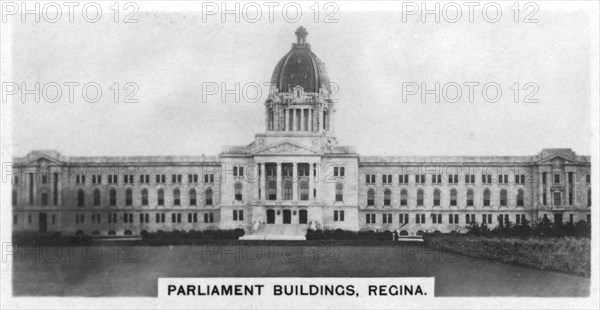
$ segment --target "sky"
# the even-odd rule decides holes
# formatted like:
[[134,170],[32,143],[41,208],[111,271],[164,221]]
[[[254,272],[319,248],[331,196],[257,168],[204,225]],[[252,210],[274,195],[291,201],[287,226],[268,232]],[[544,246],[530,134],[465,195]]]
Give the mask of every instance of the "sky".
[[[336,86],[336,134],[341,145],[354,145],[360,155],[438,156],[445,155],[535,155],[544,148],[571,148],[580,155],[591,155],[592,128],[590,83],[591,35],[590,15],[578,10],[558,11],[541,4],[535,16],[537,23],[515,23],[509,7],[503,7],[502,18],[498,23],[486,22],[477,10],[473,24],[464,15],[458,23],[420,21],[420,16],[409,16],[403,23],[400,5],[390,2],[384,8],[358,9],[341,3],[332,23],[322,22],[329,10],[321,9],[317,24],[308,3],[302,3],[303,15],[298,22],[289,22],[276,13],[272,22],[263,16],[257,23],[221,19],[220,15],[203,17],[200,5],[158,11],[141,3],[136,23],[114,23],[108,7],[99,23],[89,23],[78,17],[73,24],[62,20],[56,23],[23,23],[14,18],[11,27],[10,77],[6,80],[32,88],[36,81],[47,88],[49,98],[54,96],[52,83],[60,84],[63,93],[58,103],[48,102],[43,95],[39,103],[31,96],[8,103],[11,115],[13,156],[22,156],[35,149],[52,149],[69,156],[219,155],[222,145],[246,145],[265,130],[264,107],[268,87],[264,86],[257,94],[255,86],[268,83],[275,65],[290,50],[296,28],[302,25],[308,30],[307,40],[313,51],[325,62],[330,79]],[[434,89],[436,81],[449,93],[436,103],[434,96],[406,95],[407,84]],[[97,83],[102,89],[102,95],[96,103],[87,102],[80,93],[85,83]],[[497,102],[489,102],[496,96],[495,88],[488,88],[489,100],[483,97],[483,84],[500,85],[502,93]],[[221,98],[221,88],[234,89],[237,82],[242,94],[238,101],[233,94]],[[74,102],[68,102],[66,82],[76,82]],[[468,82],[475,82],[473,102],[468,101]],[[462,95],[458,102],[451,102],[457,85],[461,86]],[[120,90],[116,104],[111,88],[116,81]],[[131,91],[136,102],[123,102]],[[215,94],[209,93],[216,84],[219,88]],[[515,104],[515,82],[519,91]],[[124,88],[127,82],[138,87]]]

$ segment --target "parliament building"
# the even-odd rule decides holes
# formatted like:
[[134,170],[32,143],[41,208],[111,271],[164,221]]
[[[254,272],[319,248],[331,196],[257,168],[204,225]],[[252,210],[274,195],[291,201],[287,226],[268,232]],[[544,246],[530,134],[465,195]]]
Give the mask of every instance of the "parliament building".
[[275,67],[271,81],[273,86],[265,103],[265,128],[249,145],[225,146],[218,156],[77,157],[64,156],[55,151],[33,151],[24,157],[16,158],[11,174],[12,181],[13,231],[60,232],[64,235],[81,234],[95,236],[139,236],[142,232],[171,231],[198,231],[210,229],[244,229],[244,239],[304,239],[307,229],[326,229],[394,231],[401,235],[416,236],[426,232],[466,232],[466,227],[473,222],[496,226],[499,220],[518,224],[525,220],[536,221],[545,217],[556,222],[591,220],[591,194],[590,157],[575,154],[571,149],[544,149],[530,156],[453,156],[449,157],[413,156],[360,156],[353,146],[338,144],[335,133],[336,102],[330,99],[330,81],[324,63],[315,55],[306,41],[307,31],[302,26],[296,31],[297,41]]

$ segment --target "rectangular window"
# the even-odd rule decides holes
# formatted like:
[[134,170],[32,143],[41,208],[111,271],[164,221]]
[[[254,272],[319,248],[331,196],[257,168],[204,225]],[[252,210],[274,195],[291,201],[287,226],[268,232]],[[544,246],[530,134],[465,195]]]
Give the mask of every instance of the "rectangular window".
[[561,193],[559,192],[554,192],[553,195],[554,205],[558,205],[557,206],[562,204],[561,199]]
[[425,175],[421,174],[422,175],[417,175],[415,176],[416,180],[415,182],[419,184],[424,184],[426,180],[425,179]]
[[556,184],[560,183],[560,174],[554,174],[554,183]]
[[409,182],[408,179],[408,175],[401,175],[403,174],[399,175],[399,183],[402,184],[407,184]]
[[384,184],[388,184],[392,183],[392,175],[382,175],[382,183]]
[[373,174],[367,174],[366,177],[366,183],[369,184],[374,184],[375,182],[375,175]]
[[432,175],[432,183],[437,184],[441,183],[442,181],[441,175]]
[[586,184],[589,185],[591,184],[591,176],[592,175],[588,174],[586,176]]
[[204,177],[204,182],[207,183],[214,183],[214,174],[205,174]]

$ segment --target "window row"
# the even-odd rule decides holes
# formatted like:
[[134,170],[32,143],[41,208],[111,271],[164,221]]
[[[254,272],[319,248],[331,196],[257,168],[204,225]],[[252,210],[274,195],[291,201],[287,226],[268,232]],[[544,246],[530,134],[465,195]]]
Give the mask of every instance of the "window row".
[[[122,223],[128,223],[132,224],[135,223],[134,219],[136,218],[133,213],[123,213],[121,217]],[[137,217],[140,224],[151,223],[150,219],[152,218],[150,213],[139,213]],[[105,216],[106,223],[118,223],[118,213],[110,213]],[[166,223],[166,213],[156,213],[154,217],[154,223]],[[214,216],[213,212],[200,213],[203,215],[204,223],[214,223]],[[182,223],[182,213],[171,213],[170,222],[173,223]],[[198,223],[198,213],[187,213],[187,223]],[[91,222],[97,224],[103,223],[103,216],[100,214],[91,214]],[[85,214],[75,214],[75,223],[80,224],[85,224]],[[243,213],[240,214],[240,220],[243,220]]]
[[[190,206],[197,206],[197,194],[195,189],[189,189],[186,203]],[[85,192],[82,188],[77,191],[77,205],[83,208],[86,204],[86,197]],[[133,190],[129,188],[125,190],[124,206],[133,206]],[[140,191],[140,200],[142,206],[147,206],[149,203],[149,190],[145,188]],[[182,205],[181,193],[179,189],[173,189],[173,196],[172,205],[178,206]],[[205,205],[213,205],[213,190],[209,188],[204,191],[204,199]],[[93,191],[92,200],[93,206],[101,206],[101,191],[97,189]],[[165,206],[165,193],[163,189],[159,189],[156,191],[157,199],[157,206]],[[117,193],[116,189],[112,188],[109,191],[109,206],[117,206]]]
[[[122,180],[123,184],[134,184],[136,180],[141,184],[150,184],[151,179],[149,174],[142,174],[138,175],[128,174],[126,175],[122,175]],[[93,184],[103,184],[102,179],[103,175],[89,175],[79,174],[75,176],[75,184],[84,184],[89,181]],[[182,174],[171,174],[171,184],[183,184],[183,178]],[[165,174],[156,174],[154,179],[156,184],[167,184],[167,178]],[[109,174],[107,177],[107,184],[118,184],[118,174]],[[187,174],[187,183],[193,184],[199,182],[198,174]],[[204,183],[214,183],[214,174],[204,174]],[[234,175],[239,176],[243,176],[243,167],[234,167]],[[43,183],[46,183],[46,176],[43,174],[42,179]]]
[[[460,219],[460,214],[448,214],[446,217],[442,214],[437,214],[433,213],[428,215],[420,213],[422,214],[414,214],[414,223],[419,224],[427,224],[427,218],[430,218],[431,224],[444,224],[444,217],[447,218],[447,224],[461,224]],[[383,213],[381,216],[383,224],[391,224],[395,223],[394,214],[390,213]],[[367,213],[365,216],[365,220],[367,224],[377,224],[377,214],[373,213]],[[409,213],[405,213],[403,214],[398,214],[398,219],[397,223],[402,224],[410,224]],[[465,224],[472,224],[477,222],[476,215],[474,214],[465,214]],[[526,220],[526,214],[515,214],[515,224],[525,224]],[[492,224],[492,214],[481,214],[481,223]],[[509,214],[498,214],[497,219],[498,223],[509,223]]]
[[[449,206],[458,206],[458,189],[451,189],[449,192]],[[497,202],[499,206],[508,206],[508,193],[506,189],[500,190],[499,198]],[[389,189],[385,189],[383,193],[383,206],[392,206],[392,191]],[[488,189],[484,189],[482,199],[482,206],[491,206],[492,202],[491,197],[491,191]],[[376,191],[372,188],[367,191],[367,206],[375,206]],[[408,206],[409,192],[406,188],[400,191],[400,206]],[[425,191],[418,188],[416,196],[416,206],[424,206],[425,196]],[[465,200],[466,206],[474,206],[474,193],[473,189],[468,189],[466,193]],[[441,190],[436,188],[433,192],[433,206],[441,206]],[[516,206],[524,206],[524,189],[518,189],[516,196]]]
[[[466,184],[475,184],[475,174],[457,175],[459,174],[450,174],[448,175],[444,175],[444,179],[450,184],[458,184],[461,179],[464,179]],[[439,174],[433,174],[429,175],[423,174],[414,174],[414,183],[419,184],[425,184],[427,180],[427,175],[432,184],[443,184],[443,175]],[[383,174],[381,177],[381,184],[393,184],[393,174]],[[398,184],[409,184],[409,178],[412,174],[400,174],[398,177]],[[484,184],[489,184],[493,183],[492,174],[481,174],[481,182]],[[497,175],[497,182],[501,184],[509,184],[509,175],[505,174],[503,175]],[[525,174],[518,174],[514,176],[514,184],[525,184]],[[365,176],[366,184],[376,184],[376,174],[366,174]]]

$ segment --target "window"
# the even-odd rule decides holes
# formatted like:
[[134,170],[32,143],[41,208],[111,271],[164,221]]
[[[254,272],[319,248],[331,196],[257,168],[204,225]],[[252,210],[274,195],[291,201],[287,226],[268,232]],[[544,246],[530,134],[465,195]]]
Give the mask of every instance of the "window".
[[442,214],[432,214],[431,217],[432,215],[432,220],[433,224],[442,224]]
[[475,182],[475,175],[473,174],[469,174],[465,175],[465,183],[470,184],[474,184]]
[[233,169],[233,176],[236,177],[243,177],[244,173],[244,168],[242,167],[234,166]]
[[525,184],[525,175],[521,174],[522,175],[515,175],[515,183],[518,184]]
[[155,217],[156,223],[165,223],[165,213],[160,213],[162,214],[157,213]]
[[243,221],[244,219],[244,215],[243,210],[233,210],[233,221]]
[[41,203],[43,206],[47,206],[48,204],[48,194],[44,192],[44,193],[41,194]]
[[375,204],[375,191],[373,189],[369,189],[367,193],[367,206],[374,206]]
[[163,189],[159,189],[157,193],[157,197],[158,206],[164,206],[164,193]]
[[414,221],[418,224],[424,224],[426,223],[425,218],[425,214],[415,214],[416,217],[415,218],[416,221]]
[[[306,183],[302,183],[300,186],[300,200],[301,200],[305,201],[309,199],[309,191],[308,184]],[[336,186],[336,200],[337,198],[337,184]]]
[[500,175],[498,176],[499,180],[499,183],[502,184],[507,184],[508,182],[508,175]]
[[[299,163],[298,166],[298,175],[301,177],[308,177],[310,172],[310,165],[305,163]],[[343,166],[340,173],[342,177],[343,175]]]
[[500,191],[500,206],[507,206],[507,191],[503,189],[503,190]]
[[384,214],[386,213],[382,214],[383,218],[383,223],[386,224],[391,224],[392,222],[392,214]]
[[385,184],[391,184],[392,182],[392,175],[382,175],[382,183]]
[[542,175],[542,183],[545,184],[547,183],[546,178],[547,180],[547,172],[543,172]]
[[432,176],[431,180],[432,178],[432,183],[437,184],[438,184],[442,183],[442,179],[441,175],[432,175],[431,178]]
[[588,189],[587,196],[587,206],[590,207],[591,207],[592,201],[591,189]]
[[276,200],[277,198],[277,191],[276,182],[272,181],[270,182],[269,183],[268,191],[269,193],[269,200]]
[[335,201],[340,202],[344,201],[343,200],[343,186],[341,183],[337,183],[339,184],[336,184],[335,193]]
[[95,206],[99,206],[101,202],[100,191],[99,189],[95,189],[93,195],[93,205]]
[[344,221],[344,210],[334,210],[334,221]]
[[345,167],[334,167],[334,177],[344,177],[345,175]]
[[242,201],[243,196],[242,195],[242,184],[240,183],[236,183],[234,188],[235,198],[236,201]]
[[157,174],[156,177],[156,183],[159,184],[165,184],[166,182],[166,175],[161,175]]
[[464,221],[468,224],[476,223],[475,214],[466,214],[466,221]]
[[586,184],[589,185],[591,184],[591,176],[592,175],[588,174],[586,176]]
[[192,206],[196,206],[197,204],[196,190],[194,189],[190,189],[189,194],[189,205]]
[[524,190],[520,189],[519,188],[517,195],[517,206],[524,206]]
[[409,178],[408,180],[409,175],[405,175],[401,174],[400,176],[399,174],[399,183],[402,184],[408,184],[409,182]]
[[198,183],[198,174],[188,174],[188,183]]
[[441,193],[439,189],[435,189],[434,192],[433,205],[436,206],[440,206],[440,200]]
[[457,190],[455,189],[451,189],[450,192],[450,206],[457,206]]
[[12,205],[15,206],[17,205],[18,199],[18,195],[16,190],[13,190],[12,193]]
[[490,206],[491,197],[491,193],[489,189],[485,189],[483,193],[483,205],[486,206]]
[[292,200],[293,191],[292,184],[290,183],[286,183],[284,187],[284,200]]
[[375,224],[376,222],[376,214],[366,214],[366,223],[369,224]]
[[116,190],[113,188],[111,188],[109,192],[109,202],[110,206],[114,206],[116,205],[117,195]]
[[559,192],[554,192],[553,195],[553,199],[554,205],[559,205],[563,204],[561,202],[561,193]]
[[409,222],[409,214],[399,214],[399,223],[404,224],[408,224]]
[[116,184],[118,182],[117,177],[117,175],[113,174],[112,175],[108,175],[108,183],[111,184]]
[[205,174],[204,177],[204,182],[207,183],[214,183],[214,174]]
[[211,205],[213,204],[213,192],[211,188],[208,188],[205,192],[205,204],[210,206]]
[[147,184],[151,183],[150,182],[150,178],[149,175],[140,175],[140,183]]
[[406,189],[402,189],[400,192],[400,205],[403,206],[407,206],[408,196],[408,191]]
[[472,189],[468,189],[467,192],[467,197],[466,202],[467,206],[473,206],[474,204],[474,193]]
[[172,177],[172,183],[182,183],[182,175],[180,174],[173,174]]
[[[525,224],[526,222],[526,215],[524,214],[516,214],[516,224],[518,225]],[[572,220],[572,213],[571,215],[571,222]]]
[[125,202],[126,206],[131,206],[132,204],[132,190],[129,188],[127,188],[126,191],[126,197]]
[[387,189],[385,190],[384,191],[384,206],[390,206],[391,204],[391,190]]
[[13,217],[13,223],[14,225],[18,224],[18,218],[17,214],[14,214]]
[[482,223],[485,224],[492,224],[492,214],[482,214]]
[[492,182],[492,176],[489,174],[482,174],[482,183],[487,184],[491,184]]
[[214,217],[212,212],[207,212],[209,213],[204,213],[204,223],[213,223],[214,221]]
[[145,187],[141,192],[141,201],[143,206],[147,206],[148,204],[148,191]]
[[374,184],[376,183],[375,176],[374,174],[367,174],[366,177],[366,183],[369,184]]
[[554,183],[556,184],[560,183],[560,174],[554,174]]
[[425,175],[421,174],[422,175],[416,175],[415,178],[415,183],[420,184],[424,184],[425,182]]
[[423,206],[424,202],[424,193],[422,189],[418,189],[420,190],[417,190],[417,206]]
[[79,207],[83,207],[85,204],[85,195],[83,189],[79,189],[77,195],[78,205]]
[[454,184],[458,183],[458,175],[456,174],[452,175],[450,175],[448,176],[448,180],[450,184]]
[[129,184],[133,184],[134,182],[134,176],[132,175],[123,175],[124,183]]
[[459,224],[459,214],[449,214],[449,223],[452,224]]

